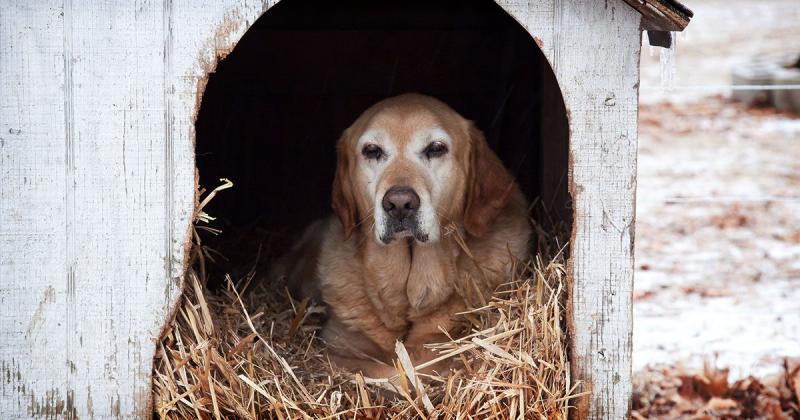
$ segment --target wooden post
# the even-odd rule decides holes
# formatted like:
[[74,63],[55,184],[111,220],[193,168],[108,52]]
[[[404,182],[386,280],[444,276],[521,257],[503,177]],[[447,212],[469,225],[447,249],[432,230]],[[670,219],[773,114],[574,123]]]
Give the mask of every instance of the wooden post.
[[604,419],[629,418],[631,398],[633,251],[635,204],[640,34],[641,15],[622,1],[597,2],[556,0],[552,2],[526,2],[509,0],[500,2],[535,38],[553,67],[564,97],[570,124],[570,186],[574,215],[569,269],[572,281],[570,307],[571,356],[573,379],[582,381],[591,394],[580,401],[575,414],[577,418]]
[[560,32],[569,35],[560,37],[558,74],[561,85],[571,87],[565,98],[571,121],[571,192],[575,211],[571,247],[570,271],[572,276],[571,319],[573,378],[584,381],[592,395],[578,407],[578,417],[596,419],[630,418],[631,404],[633,255],[636,173],[640,35],[639,24],[641,16],[621,2],[570,2],[563,12]]

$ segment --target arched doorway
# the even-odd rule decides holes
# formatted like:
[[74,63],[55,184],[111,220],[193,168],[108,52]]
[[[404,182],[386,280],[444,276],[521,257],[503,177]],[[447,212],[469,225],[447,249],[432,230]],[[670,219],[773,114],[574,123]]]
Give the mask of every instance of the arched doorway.
[[334,146],[341,132],[351,124],[363,110],[381,99],[407,92],[420,92],[443,100],[485,132],[488,142],[515,176],[528,198],[555,220],[570,222],[571,214],[567,180],[569,129],[563,99],[552,69],[530,34],[499,6],[491,0],[374,2],[366,1],[283,0],[257,20],[209,78],[196,123],[196,151],[201,186],[211,187],[222,177],[231,179],[236,187],[211,204],[207,212],[218,217],[225,244],[219,246],[235,265],[255,255],[260,247],[265,260],[282,249],[300,228],[330,212],[330,191],[335,165]]

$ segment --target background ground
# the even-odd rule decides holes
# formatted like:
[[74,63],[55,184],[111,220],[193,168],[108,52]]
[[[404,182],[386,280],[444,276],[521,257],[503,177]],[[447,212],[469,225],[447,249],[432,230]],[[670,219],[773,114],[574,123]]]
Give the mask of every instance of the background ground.
[[655,364],[680,364],[698,369],[705,359],[717,357],[716,365],[730,367],[732,379],[780,371],[783,356],[800,356],[800,117],[762,109],[752,110],[728,101],[729,91],[718,86],[730,84],[730,69],[757,56],[776,56],[788,53],[800,54],[800,2],[796,0],[741,1],[718,0],[685,2],[696,14],[685,33],[679,35],[673,80],[660,63],[658,49],[642,48],[642,69],[636,247],[637,266],[634,302],[634,371]]

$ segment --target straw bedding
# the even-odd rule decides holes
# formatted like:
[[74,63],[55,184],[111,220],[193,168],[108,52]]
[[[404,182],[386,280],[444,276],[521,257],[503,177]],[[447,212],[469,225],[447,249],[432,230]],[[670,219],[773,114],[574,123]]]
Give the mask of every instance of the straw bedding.
[[397,347],[397,377],[389,381],[368,378],[332,367],[317,335],[324,317],[324,308],[313,303],[292,301],[282,284],[267,281],[254,267],[239,279],[226,275],[224,290],[210,292],[205,287],[209,277],[207,268],[217,254],[204,245],[202,238],[214,231],[212,219],[201,210],[218,190],[231,186],[226,184],[209,194],[197,207],[189,266],[184,278],[184,295],[174,318],[160,340],[154,362],[153,387],[154,411],[161,418],[453,418],[566,418],[571,401],[579,395],[580,386],[570,382],[566,335],[562,332],[566,286],[564,246],[537,226],[538,255],[525,265],[524,275],[516,275],[494,293],[486,304],[459,315],[465,326],[465,335],[432,346],[443,359],[450,359],[454,368],[446,377],[417,374],[400,343]]

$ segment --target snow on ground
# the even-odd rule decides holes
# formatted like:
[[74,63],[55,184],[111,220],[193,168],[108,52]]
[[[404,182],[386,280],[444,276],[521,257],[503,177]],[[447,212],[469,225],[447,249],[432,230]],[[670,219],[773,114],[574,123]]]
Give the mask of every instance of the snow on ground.
[[800,119],[768,113],[757,114],[720,98],[709,98],[695,104],[642,106],[637,204],[636,257],[637,265],[634,301],[634,369],[655,363],[685,362],[691,366],[701,366],[704,358],[719,354],[719,365],[732,367],[733,376],[767,371],[781,367],[776,362],[784,356],[800,356]]
[[[732,377],[776,371],[783,356],[800,356],[800,116],[779,114],[769,110],[749,110],[707,90],[661,90],[659,54],[650,57],[644,46],[642,64],[638,192],[637,197],[636,268],[634,304],[634,370],[653,364],[680,364],[699,368],[705,359],[716,360],[719,366],[730,366]],[[684,37],[679,39],[675,86],[728,85],[731,67],[757,55],[775,56],[792,51],[800,53],[800,3],[796,0],[776,0],[756,2],[714,0],[686,2],[697,14]]]

